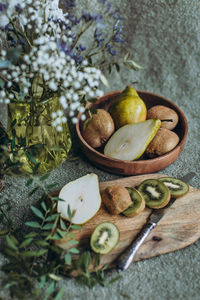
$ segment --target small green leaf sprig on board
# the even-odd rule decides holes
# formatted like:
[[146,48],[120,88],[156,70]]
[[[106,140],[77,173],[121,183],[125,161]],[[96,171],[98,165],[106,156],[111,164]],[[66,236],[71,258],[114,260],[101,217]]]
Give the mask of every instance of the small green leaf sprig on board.
[[[39,178],[30,177],[26,182],[26,186],[31,186],[34,182],[34,188],[30,191],[29,196],[34,194],[38,189],[42,189],[43,193],[38,206],[31,206],[30,209],[33,215],[33,219],[25,223],[29,231],[23,235],[13,228],[9,211],[4,211],[4,206],[0,204],[0,212],[4,217],[4,228],[0,234],[0,239],[3,240],[3,252],[6,257],[7,262],[4,264],[2,269],[5,273],[5,277],[3,281],[5,290],[8,290],[12,299],[25,299],[29,296],[33,299],[52,299],[57,300],[61,299],[65,292],[65,288],[58,289],[57,284],[61,280],[74,274],[79,282],[86,285],[91,288],[97,283],[105,287],[119,278],[118,276],[108,281],[105,277],[105,271],[109,265],[105,265],[103,269],[99,269],[100,263],[100,256],[87,249],[80,254],[80,250],[77,247],[78,241],[75,239],[74,230],[81,230],[82,226],[71,223],[72,214],[68,205],[68,214],[69,222],[65,222],[56,211],[57,202],[63,200],[57,197],[54,197],[47,191],[53,187],[52,185],[45,185],[45,180],[49,177],[48,173]],[[55,245],[55,241],[64,237],[68,239],[68,248],[64,250]]]

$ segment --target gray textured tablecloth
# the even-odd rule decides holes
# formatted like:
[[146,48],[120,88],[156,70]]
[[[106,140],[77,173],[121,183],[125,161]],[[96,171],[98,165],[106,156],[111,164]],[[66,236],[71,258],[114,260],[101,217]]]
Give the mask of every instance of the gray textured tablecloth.
[[[200,188],[200,157],[199,153],[200,129],[199,117],[200,113],[200,31],[200,0],[117,0],[114,5],[119,6],[123,15],[127,16],[124,29],[128,43],[127,48],[131,49],[131,53],[135,61],[144,66],[143,70],[136,72],[123,69],[118,75],[115,71],[109,76],[110,86],[107,90],[123,89],[129,82],[138,81],[136,88],[160,94],[169,98],[181,108],[187,117],[189,128],[187,143],[180,157],[171,165],[160,173],[175,176],[192,171],[196,172],[196,177],[190,182],[193,187]],[[91,300],[97,299],[124,300],[128,299],[163,300],[195,300],[200,299],[200,265],[199,261],[200,241],[198,240],[191,246],[175,252],[132,264],[128,270],[122,274],[122,278],[109,287],[104,288],[98,285],[91,289],[80,285],[73,279],[59,281],[60,286],[65,286],[66,290],[63,299],[76,300],[86,299]],[[21,226],[27,218],[30,205],[35,202],[35,198],[27,198],[28,188],[24,186],[25,179],[19,178],[7,178],[4,193],[12,205],[13,219],[15,226]],[[90,172],[98,174],[100,181],[118,178],[117,176],[106,173],[92,166],[85,158],[81,157],[78,161],[66,162],[52,172],[49,181],[53,183],[59,179],[60,188],[66,183]],[[2,121],[4,117],[4,108],[1,107],[0,115]],[[5,293],[0,290],[0,296],[4,299],[8,299]],[[4,257],[0,253],[0,268],[4,261]],[[123,44],[121,51],[124,55],[127,49]],[[4,276],[0,270],[0,279]]]

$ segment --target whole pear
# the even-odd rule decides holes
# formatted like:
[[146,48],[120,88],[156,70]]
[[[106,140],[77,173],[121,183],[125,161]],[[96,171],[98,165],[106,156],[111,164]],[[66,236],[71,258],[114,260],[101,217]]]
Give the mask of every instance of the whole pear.
[[[110,114],[110,113],[103,109],[97,109],[97,113],[93,113],[91,119],[85,128],[84,123],[82,127],[82,131],[81,132],[83,137],[88,144],[94,148],[97,148],[103,145],[109,138],[113,133],[115,129],[114,122]],[[86,124],[88,121],[88,119],[86,119]]]
[[144,102],[139,96],[137,92],[132,86],[129,86],[119,95],[111,106],[109,111],[114,121],[116,129],[117,129],[125,125],[130,124],[141,122],[146,120],[147,113],[147,109],[145,104]]

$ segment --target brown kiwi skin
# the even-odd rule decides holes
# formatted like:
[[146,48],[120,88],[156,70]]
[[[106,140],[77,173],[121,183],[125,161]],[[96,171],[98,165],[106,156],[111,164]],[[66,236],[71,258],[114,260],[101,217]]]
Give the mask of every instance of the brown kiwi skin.
[[132,203],[132,201],[128,191],[125,187],[117,185],[113,185],[115,186],[110,186],[101,192],[101,195],[102,201],[105,206],[109,212],[110,214],[117,215],[119,214],[128,208]]
[[162,123],[161,127],[164,128],[171,130],[173,130],[176,126],[178,122],[179,118],[177,113],[172,109],[166,106],[162,105],[157,105],[150,108],[147,113],[147,119],[156,118],[160,119]]
[[144,210],[146,205],[145,202],[145,201],[141,193],[137,190],[138,194],[141,196],[142,200],[140,207],[136,210],[138,211],[136,211],[131,214],[127,214],[124,216],[129,217],[133,217],[138,215]]

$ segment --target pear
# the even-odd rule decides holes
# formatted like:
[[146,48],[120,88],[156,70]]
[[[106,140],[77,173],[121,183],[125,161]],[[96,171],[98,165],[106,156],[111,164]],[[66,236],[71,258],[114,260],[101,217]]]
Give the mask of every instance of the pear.
[[81,132],[83,137],[88,144],[94,148],[97,148],[103,145],[109,138],[113,133],[115,128],[114,127],[114,122],[110,114],[110,113],[103,109],[97,109],[97,111],[95,115],[93,112],[91,120],[88,122],[88,117],[84,123],[84,124],[88,124],[85,129],[83,124]]
[[138,123],[125,125],[117,130],[110,138],[105,146],[104,151],[105,155],[116,159],[125,160],[135,160],[139,158],[145,151],[148,145],[154,137],[161,125],[161,121],[158,119],[151,119]]
[[116,129],[117,129],[125,125],[130,124],[137,123],[146,120],[147,113],[147,109],[145,104],[144,102],[139,96],[137,92],[133,87],[129,86],[116,98],[116,99],[109,109],[109,111],[114,121]]
[[91,173],[81,177],[75,180],[70,182],[64,186],[61,190],[59,194],[59,198],[63,199],[63,201],[59,201],[57,206],[57,210],[61,215],[65,219],[69,220],[68,211],[68,205],[69,205],[72,215],[71,223],[76,224],[83,224],[90,220],[97,212],[99,210],[101,203],[101,198],[99,188],[99,184],[98,177],[95,173]]

